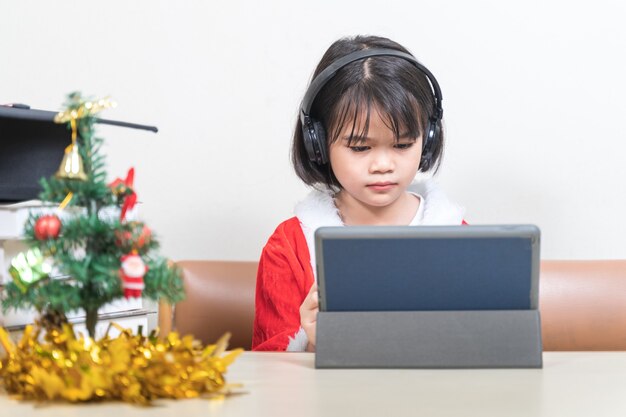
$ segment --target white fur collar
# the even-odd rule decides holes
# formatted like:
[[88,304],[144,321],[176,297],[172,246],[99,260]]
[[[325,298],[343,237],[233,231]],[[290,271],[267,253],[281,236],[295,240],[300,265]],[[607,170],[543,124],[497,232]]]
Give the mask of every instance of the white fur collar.
[[[309,250],[312,269],[316,278],[316,273],[314,235],[315,230],[320,227],[333,226],[344,226],[333,200],[333,194],[331,190],[326,191],[312,190],[305,199],[296,205],[295,214],[299,219]],[[408,190],[423,196],[424,214],[421,225],[459,225],[463,222],[464,209],[450,201],[432,178],[412,183]]]

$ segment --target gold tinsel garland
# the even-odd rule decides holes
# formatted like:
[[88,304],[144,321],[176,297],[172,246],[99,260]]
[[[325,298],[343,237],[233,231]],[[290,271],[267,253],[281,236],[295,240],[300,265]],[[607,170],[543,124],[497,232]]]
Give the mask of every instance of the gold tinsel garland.
[[40,330],[28,325],[20,342],[14,345],[5,329],[0,328],[0,341],[7,353],[6,357],[0,360],[0,380],[9,394],[19,399],[32,400],[65,400],[73,402],[111,400],[121,400],[132,403],[145,405],[158,398],[169,398],[176,399],[225,394],[231,386],[225,384],[224,374],[227,368],[243,350],[239,349],[225,353],[229,335],[225,335],[215,344],[204,347],[190,335],[181,337],[173,331],[163,339],[158,339],[154,333],[149,336],[133,335],[130,330],[124,328],[118,337],[111,338],[106,335],[98,341],[80,336],[76,338],[72,325],[64,325],[61,330],[47,330],[42,343],[38,342]]

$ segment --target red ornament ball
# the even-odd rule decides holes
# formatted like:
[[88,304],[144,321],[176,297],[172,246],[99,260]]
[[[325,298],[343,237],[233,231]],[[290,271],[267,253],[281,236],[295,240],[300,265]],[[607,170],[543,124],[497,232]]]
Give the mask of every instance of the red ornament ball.
[[150,243],[152,236],[151,230],[144,224],[137,222],[131,222],[129,225],[130,230],[118,231],[115,233],[116,237],[116,246],[129,249],[142,249],[146,244]]
[[142,228],[138,238],[137,239],[136,246],[138,249],[143,248],[143,246],[150,242],[152,237],[152,233],[150,229],[146,226],[144,225]]
[[58,216],[54,215],[44,215],[38,218],[34,226],[34,231],[35,237],[39,240],[57,239],[59,235],[61,230],[61,221]]

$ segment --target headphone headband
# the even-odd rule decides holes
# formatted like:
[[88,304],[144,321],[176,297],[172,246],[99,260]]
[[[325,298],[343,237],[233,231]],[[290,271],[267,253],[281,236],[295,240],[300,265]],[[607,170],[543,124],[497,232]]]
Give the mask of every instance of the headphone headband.
[[429,81],[434,100],[434,114],[428,118],[428,124],[424,131],[422,158],[420,162],[420,169],[427,170],[431,168],[434,150],[440,145],[441,120],[443,115],[441,90],[436,80],[431,72],[417,61],[412,55],[392,49],[378,48],[360,50],[349,54],[333,62],[312,80],[301,104],[300,116],[303,144],[310,161],[314,162],[319,165],[327,164],[329,160],[328,154],[326,134],[324,127],[321,122],[310,116],[310,110],[317,95],[327,82],[342,68],[352,62],[376,56],[394,56],[405,60],[413,64],[418,70],[424,74]]
[[376,48],[378,49],[364,49],[349,54],[333,62],[320,73],[311,83],[301,104],[300,119],[304,125],[306,119],[308,119],[312,105],[318,93],[329,80],[334,77],[338,70],[355,61],[375,56],[395,56],[407,60],[417,67],[421,72],[425,74],[432,88],[435,101],[434,110],[434,117],[437,121],[441,120],[443,114],[441,89],[432,73],[415,59],[412,55],[392,49]]

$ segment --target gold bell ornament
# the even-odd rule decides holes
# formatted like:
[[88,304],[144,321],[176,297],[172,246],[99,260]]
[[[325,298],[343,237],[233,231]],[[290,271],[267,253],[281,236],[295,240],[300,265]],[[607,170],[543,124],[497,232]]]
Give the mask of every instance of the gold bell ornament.
[[64,156],[60,166],[56,173],[56,177],[66,179],[74,179],[83,181],[87,180],[87,175],[85,174],[82,157],[80,155],[77,142],[77,137],[76,118],[71,118],[72,138],[72,142],[65,150]]
[[66,149],[61,165],[56,173],[56,177],[67,179],[75,179],[84,181],[87,180],[87,176],[84,171],[83,162],[78,150],[77,144],[70,144]]

